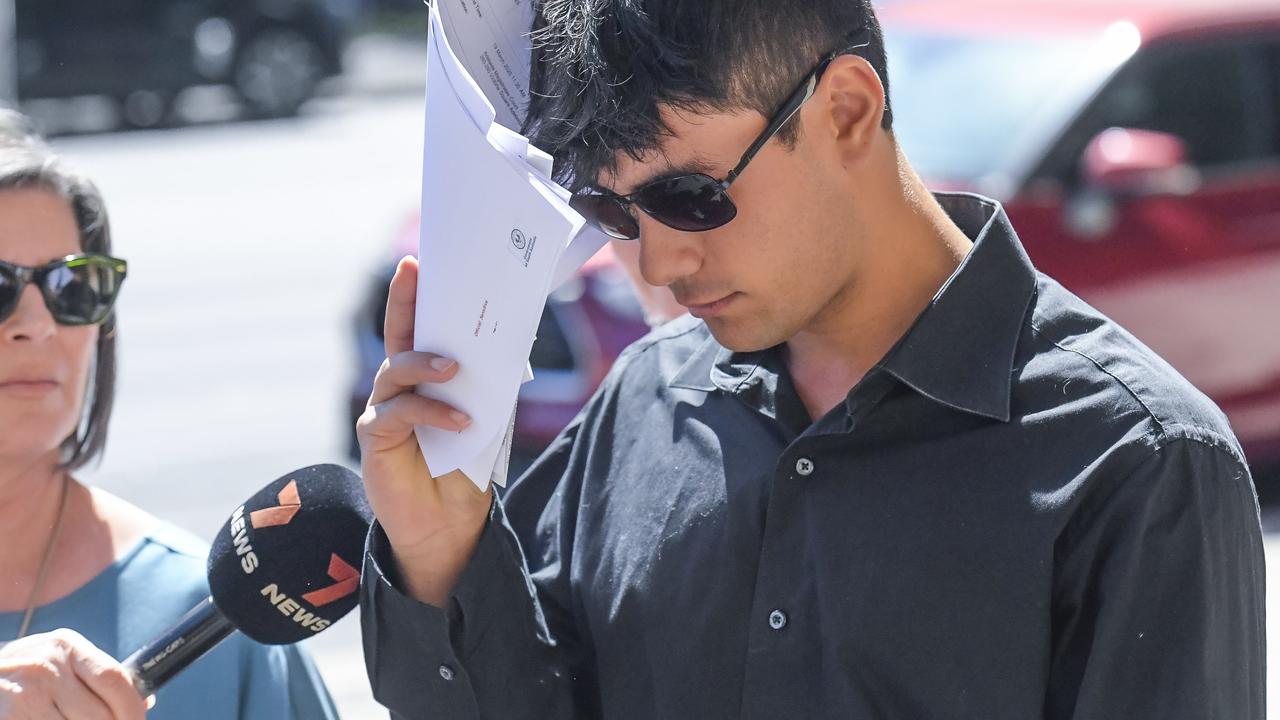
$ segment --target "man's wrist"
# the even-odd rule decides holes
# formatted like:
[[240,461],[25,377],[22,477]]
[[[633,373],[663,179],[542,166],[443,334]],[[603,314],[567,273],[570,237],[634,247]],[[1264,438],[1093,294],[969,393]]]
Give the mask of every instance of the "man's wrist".
[[442,531],[411,548],[403,548],[390,541],[392,560],[404,594],[420,602],[440,608],[447,606],[449,597],[471,560],[488,521],[487,516],[475,528]]

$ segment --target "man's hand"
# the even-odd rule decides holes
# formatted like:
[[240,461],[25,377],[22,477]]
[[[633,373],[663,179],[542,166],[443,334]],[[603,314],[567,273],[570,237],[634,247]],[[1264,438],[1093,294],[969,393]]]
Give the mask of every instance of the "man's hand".
[[471,557],[485,524],[492,499],[492,489],[483,493],[459,470],[434,480],[413,433],[414,425],[427,425],[450,431],[464,430],[471,422],[467,416],[444,403],[417,395],[413,389],[420,383],[445,383],[458,371],[456,362],[431,354],[412,351],[418,262],[408,257],[400,261],[390,285],[384,330],[387,359],[377,374],[366,410],[357,423],[357,435],[362,453],[362,472],[370,504],[390,542],[406,592],[418,600],[442,607]]
[[0,649],[0,719],[12,720],[143,720],[147,706],[134,687],[130,674],[115,660],[74,631],[62,629],[48,633],[34,635],[11,642]]

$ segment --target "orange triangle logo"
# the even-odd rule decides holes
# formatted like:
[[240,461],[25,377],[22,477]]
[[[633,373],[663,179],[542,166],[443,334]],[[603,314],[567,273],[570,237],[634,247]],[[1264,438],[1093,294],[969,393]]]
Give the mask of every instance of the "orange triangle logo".
[[303,599],[315,607],[323,606],[343,598],[355,592],[359,584],[360,578],[360,572],[335,554],[331,554],[328,572],[329,577],[337,582],[333,585],[301,595]]
[[291,480],[278,494],[279,506],[264,509],[255,511],[250,514],[251,525],[255,528],[260,528],[281,526],[288,525],[301,508],[300,496],[295,480]]

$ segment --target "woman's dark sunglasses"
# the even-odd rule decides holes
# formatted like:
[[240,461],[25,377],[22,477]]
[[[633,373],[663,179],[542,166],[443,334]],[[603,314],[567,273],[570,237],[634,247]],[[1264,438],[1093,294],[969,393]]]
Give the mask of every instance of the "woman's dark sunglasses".
[[839,48],[825,55],[804,78],[741,158],[735,168],[721,181],[700,172],[658,179],[625,196],[605,192],[575,194],[569,203],[572,207],[607,234],[616,239],[631,240],[639,238],[639,225],[629,206],[633,205],[663,224],[678,230],[692,232],[710,230],[724,225],[734,219],[738,210],[726,192],[763,146],[772,139],[813,95],[823,72],[836,57],[867,46],[871,40],[870,30],[864,27],[849,34]]
[[103,322],[108,316],[127,273],[127,263],[123,260],[99,254],[82,254],[68,256],[37,267],[26,267],[0,261],[0,322],[6,321],[14,311],[27,284],[34,282],[40,290],[45,304],[56,322],[63,325],[91,325]]

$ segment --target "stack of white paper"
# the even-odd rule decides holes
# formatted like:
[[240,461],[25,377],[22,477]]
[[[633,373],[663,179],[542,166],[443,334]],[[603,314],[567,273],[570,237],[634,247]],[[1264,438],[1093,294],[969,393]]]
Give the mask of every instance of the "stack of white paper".
[[[510,33],[479,0],[440,0],[431,8],[428,46],[419,277],[415,323],[415,348],[457,360],[461,369],[450,383],[421,385],[417,392],[449,403],[473,417],[472,426],[459,434],[424,426],[416,428],[417,438],[434,476],[460,469],[483,490],[491,480],[504,484],[515,401],[522,381],[530,378],[527,362],[547,294],[601,247],[606,239],[597,229],[584,230],[584,219],[568,206],[569,192],[551,181],[551,159],[511,128],[527,102],[529,20],[506,18]],[[526,0],[504,0],[504,9],[527,12]],[[464,58],[454,52],[454,33],[461,45],[475,50]],[[495,123],[495,104],[500,108],[506,123]],[[501,102],[493,103],[480,86],[484,84]],[[511,65],[515,58],[524,58],[523,72]],[[443,20],[439,3],[444,3],[451,22]],[[486,73],[481,84],[469,70]]]

